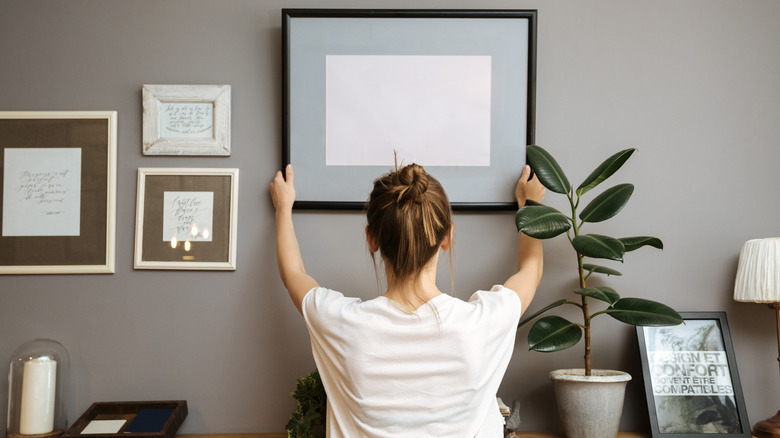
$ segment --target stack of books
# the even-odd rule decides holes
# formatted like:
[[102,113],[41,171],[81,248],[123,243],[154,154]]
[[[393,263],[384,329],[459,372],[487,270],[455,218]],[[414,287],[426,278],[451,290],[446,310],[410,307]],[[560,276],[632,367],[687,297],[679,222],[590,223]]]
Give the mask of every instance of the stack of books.
[[506,405],[505,404],[500,397],[497,397],[497,402],[501,414],[504,419],[504,424],[506,424],[506,419],[510,416],[511,412],[510,408]]

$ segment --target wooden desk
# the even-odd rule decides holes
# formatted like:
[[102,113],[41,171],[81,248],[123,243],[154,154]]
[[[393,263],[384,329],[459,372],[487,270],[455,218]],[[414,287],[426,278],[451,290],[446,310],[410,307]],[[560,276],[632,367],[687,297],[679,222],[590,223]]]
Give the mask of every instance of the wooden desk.
[[[287,438],[287,433],[247,433],[245,434],[179,434],[176,438]],[[562,433],[523,431],[525,432],[517,432],[517,436],[524,438],[564,438]],[[619,431],[617,438],[650,438],[651,434],[649,432]]]
[[[527,432],[516,432],[516,435],[523,438],[564,438],[563,433],[539,432],[525,431]],[[649,438],[652,436],[648,433],[644,433],[625,431],[620,431],[617,438]]]
[[[541,432],[526,431],[524,432],[516,432],[517,436],[524,438],[564,438],[563,433]],[[625,431],[619,431],[617,437],[618,438],[651,438],[651,433],[647,432]],[[717,434],[713,434],[713,436],[717,436]],[[754,436],[753,438],[758,438]]]
[[[176,438],[287,438],[287,433],[248,433],[246,434],[178,434]],[[563,434],[543,432],[517,432],[518,436],[524,438],[563,438]],[[628,432],[622,431],[618,433],[618,438],[650,438],[650,433]]]

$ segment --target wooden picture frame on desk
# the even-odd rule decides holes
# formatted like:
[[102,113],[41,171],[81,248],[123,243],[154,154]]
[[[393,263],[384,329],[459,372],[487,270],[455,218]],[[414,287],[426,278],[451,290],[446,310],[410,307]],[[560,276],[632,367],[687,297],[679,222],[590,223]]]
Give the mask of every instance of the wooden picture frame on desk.
[[[172,400],[168,401],[141,401],[119,402],[94,402],[67,431],[61,438],[174,438],[176,433],[188,414],[187,400]],[[154,431],[144,429],[148,425],[143,425],[133,432],[133,422],[146,412],[155,416],[155,423],[159,420],[159,413],[166,414],[159,422],[159,428],[154,426]],[[105,422],[108,421],[117,421],[122,425],[113,432],[93,432],[85,433],[85,429],[95,422]]]

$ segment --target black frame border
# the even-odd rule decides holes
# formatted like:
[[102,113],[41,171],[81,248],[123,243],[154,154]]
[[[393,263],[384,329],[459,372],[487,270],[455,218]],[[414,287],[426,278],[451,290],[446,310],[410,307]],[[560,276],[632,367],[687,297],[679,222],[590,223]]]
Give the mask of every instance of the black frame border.
[[[536,106],[537,25],[538,11],[533,9],[520,10],[497,9],[493,10],[449,9],[349,9],[287,8],[282,10],[282,89],[283,93],[282,104],[282,170],[290,163],[290,92],[289,73],[290,69],[289,50],[289,26],[293,18],[307,17],[406,18],[523,18],[529,20],[527,91],[526,145],[535,144]],[[329,210],[365,210],[366,202],[338,201],[296,201],[293,208],[300,209]],[[452,209],[460,211],[513,211],[518,208],[515,202],[452,202]]]

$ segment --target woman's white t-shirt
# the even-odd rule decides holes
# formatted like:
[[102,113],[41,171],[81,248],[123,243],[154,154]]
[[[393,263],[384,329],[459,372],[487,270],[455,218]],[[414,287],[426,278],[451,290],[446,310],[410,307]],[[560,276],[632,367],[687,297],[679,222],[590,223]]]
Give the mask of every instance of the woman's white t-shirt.
[[512,354],[521,308],[520,298],[514,292],[501,286],[494,286],[491,291],[477,291],[468,302],[444,294],[437,296],[413,313],[401,309],[398,304],[382,296],[365,302],[325,288],[313,288],[303,299],[303,314],[309,330],[314,358],[328,396],[327,428],[329,437],[384,437],[391,438],[414,437],[503,437],[503,422],[496,403],[496,394]]

